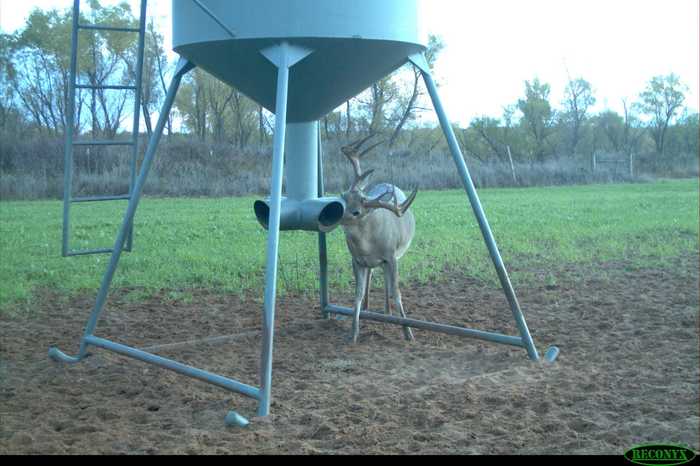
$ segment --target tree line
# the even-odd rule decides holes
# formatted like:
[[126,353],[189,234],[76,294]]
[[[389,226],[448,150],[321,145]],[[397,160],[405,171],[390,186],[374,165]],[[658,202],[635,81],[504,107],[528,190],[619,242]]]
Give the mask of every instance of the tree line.
[[493,158],[506,161],[510,150],[521,160],[541,162],[556,156],[576,157],[589,155],[599,151],[626,155],[647,154],[652,157],[652,164],[657,167],[678,157],[698,157],[698,113],[689,111],[685,104],[687,88],[674,73],[664,76],[656,76],[651,79],[635,101],[621,100],[623,114],[608,109],[595,114],[590,110],[597,103],[592,85],[582,77],[568,80],[560,108],[554,108],[550,98],[551,86],[536,78],[525,82],[525,95],[514,104],[505,107],[501,118],[483,117],[474,119],[469,128],[462,129],[462,144],[472,156],[478,159]]
[[[664,76],[653,76],[634,101],[622,100],[623,114],[610,110],[594,113],[596,98],[593,85],[582,77],[568,78],[562,103],[552,102],[550,85],[535,78],[524,83],[523,94],[517,101],[505,106],[501,115],[476,117],[466,128],[455,127],[466,156],[485,163],[542,163],[552,159],[589,157],[596,152],[647,155],[654,170],[681,158],[698,158],[698,113],[689,111],[686,105],[687,88],[674,73]],[[21,31],[0,35],[0,132],[4,141],[24,141],[36,136],[61,138],[66,130],[72,20],[72,10],[46,10],[34,9]],[[420,123],[419,115],[430,108],[417,70],[409,65],[383,79],[324,118],[321,125],[325,138],[341,142],[371,132],[382,133],[391,151],[444,148],[436,128]],[[201,70],[196,70],[185,78],[166,129],[166,135],[184,135],[202,143],[242,149],[270,147],[274,120],[271,114],[235,89],[225,85]],[[78,55],[78,81],[92,86],[133,84],[136,73],[137,35],[101,30],[80,31]],[[78,90],[74,132],[102,139],[110,139],[128,131],[126,122],[133,117],[132,96],[126,91],[103,90]],[[150,19],[147,29],[141,112],[145,123],[144,131],[149,134],[164,98],[175,65],[168,60],[163,37]],[[90,0],[81,15],[84,23],[137,27],[137,20],[127,3],[103,7],[98,0]],[[439,37],[431,36],[427,56],[430,66],[434,66],[445,46]]]

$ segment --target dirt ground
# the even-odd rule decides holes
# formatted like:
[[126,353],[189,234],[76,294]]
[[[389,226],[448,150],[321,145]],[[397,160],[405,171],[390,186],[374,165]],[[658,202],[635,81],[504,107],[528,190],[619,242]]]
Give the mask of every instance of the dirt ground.
[[[0,453],[7,454],[524,454],[621,454],[633,445],[646,441],[683,443],[698,451],[699,424],[698,257],[685,257],[661,269],[635,269],[620,263],[591,268],[577,267],[556,271],[557,283],[518,288],[518,294],[540,354],[551,344],[559,345],[562,354],[554,365],[531,362],[524,350],[417,330],[415,344],[403,341],[401,328],[364,322],[359,345],[348,345],[349,320],[321,320],[315,296],[287,296],[279,300],[271,417],[255,419],[255,402],[206,384],[92,347],[90,357],[76,367],[49,361],[47,351],[52,344],[74,354],[95,295],[66,300],[45,292],[31,317],[0,317]],[[142,348],[157,346],[152,352],[256,385],[260,348],[260,302],[230,295],[196,292],[191,300],[171,300],[167,291],[145,301],[132,302],[125,290],[114,293],[96,335]],[[406,311],[412,317],[516,334],[511,315],[501,291],[452,273],[439,285],[403,288]],[[232,408],[252,419],[247,429],[224,427],[224,416]],[[216,343],[169,347],[163,344],[236,334],[240,337]],[[350,305],[350,293],[334,297],[339,304]],[[381,290],[375,291],[373,303],[380,303]]]

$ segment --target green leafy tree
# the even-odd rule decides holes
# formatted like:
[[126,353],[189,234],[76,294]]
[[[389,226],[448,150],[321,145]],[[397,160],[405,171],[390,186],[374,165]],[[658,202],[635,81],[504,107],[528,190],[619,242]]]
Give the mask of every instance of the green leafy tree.
[[685,100],[685,93],[689,89],[680,80],[678,76],[672,73],[666,76],[657,76],[652,78],[640,96],[638,107],[642,112],[650,117],[649,128],[655,144],[657,155],[664,158],[666,138],[669,126],[682,107]]
[[596,130],[596,140],[602,144],[604,148],[617,153],[622,153],[625,149],[624,144],[625,122],[623,118],[617,112],[610,110],[606,110],[593,118],[593,124]]
[[[70,58],[72,31],[72,9],[43,11],[35,8],[31,13],[23,30],[16,34],[12,60],[16,71],[11,82],[12,87],[29,119],[40,129],[58,135],[64,132],[67,119],[68,91],[70,72]],[[79,34],[77,74],[75,81],[95,86],[133,83],[134,71],[130,63],[136,63],[137,41],[136,35],[101,30],[97,31],[83,31]],[[93,135],[100,133],[109,138],[114,136],[120,128],[130,109],[125,108],[128,97],[126,92],[105,90],[83,90],[76,93],[75,131],[79,131],[86,125],[88,116]],[[137,23],[127,2],[112,6],[103,6],[96,0],[90,0],[81,13],[80,22],[125,27],[135,27]]]
[[518,108],[522,114],[521,125],[528,135],[531,157],[537,161],[542,161],[548,156],[548,139],[552,134],[555,114],[549,102],[549,98],[551,89],[549,84],[541,83],[537,77],[532,82],[528,81],[525,82],[525,98],[518,101]]
[[0,34],[0,129],[4,130],[7,126],[10,119],[10,115],[15,113],[15,95],[11,83],[15,76],[15,69],[12,60],[12,50],[14,47],[14,37],[6,34]]
[[666,147],[666,151],[669,157],[667,158],[692,158],[697,159],[700,150],[699,145],[700,132],[699,121],[699,114],[690,112],[686,109],[679,117],[677,123],[669,128],[667,138]]
[[[111,85],[131,85],[135,84],[138,47],[137,35],[105,30],[107,31],[89,31],[79,36],[79,43],[87,42],[89,59],[78,61],[78,81],[84,76],[89,84],[94,86]],[[90,112],[93,124],[93,135],[101,133],[108,139],[113,138],[122,126],[127,116],[133,114],[133,94],[126,92],[99,89],[91,92],[90,101]],[[96,0],[90,0],[88,12],[83,13],[89,23],[107,25],[126,28],[138,28],[138,21],[133,15],[129,4],[125,2],[112,6],[103,6]]]
[[264,114],[259,106],[236,89],[218,80],[201,69],[195,69],[184,80],[176,101],[176,106],[183,118],[186,128],[197,136],[200,141],[205,142],[210,135],[216,144],[230,143],[242,148],[249,144],[256,132],[267,132],[269,125]]
[[[11,81],[12,88],[29,120],[41,131],[46,131],[56,135],[63,132],[66,121],[66,92],[68,81],[70,62],[71,15],[69,11],[60,12],[56,10],[46,12],[36,9],[31,12],[24,30],[15,35],[12,56],[15,72]],[[82,47],[80,51],[81,55],[87,54],[87,47]]]
[[501,124],[501,120],[496,118],[488,117],[480,117],[475,119],[471,123],[471,127],[483,144],[483,148],[472,148],[471,152],[481,151],[482,153],[487,154],[489,158],[495,158],[503,162],[508,161],[507,146],[505,139],[507,128]]

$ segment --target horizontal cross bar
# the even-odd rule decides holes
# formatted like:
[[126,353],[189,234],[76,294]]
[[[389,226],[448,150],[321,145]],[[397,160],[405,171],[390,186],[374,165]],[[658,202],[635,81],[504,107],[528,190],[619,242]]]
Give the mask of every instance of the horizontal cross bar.
[[194,340],[175,343],[169,343],[143,348],[139,348],[143,351],[170,350],[199,345],[215,345],[222,344],[241,339],[249,338],[258,336],[261,333],[258,331],[252,331],[239,334],[208,338],[200,340]]
[[84,343],[101,348],[147,363],[152,364],[207,383],[259,400],[260,398],[260,390],[254,387],[208,372],[193,367],[149,353],[93,336],[87,336]]
[[137,90],[137,86],[119,85],[93,85],[79,84],[75,86],[78,89],[101,90]]
[[72,251],[65,255],[68,257],[72,257],[89,255],[100,254],[109,254],[113,253],[113,249],[106,248],[104,249],[96,249],[77,251]]
[[122,32],[139,33],[142,31],[138,28],[115,27],[111,26],[89,25],[78,25],[78,29],[91,30],[105,31],[116,32]]
[[124,200],[130,200],[132,196],[128,195],[110,196],[101,196],[91,197],[75,198],[70,201],[76,203],[99,202],[111,201]]
[[[453,326],[412,319],[409,319],[371,312],[361,312],[360,317],[361,319],[374,321],[443,333],[448,334],[467,337],[500,343],[525,348],[522,338],[493,333]],[[351,309],[333,305],[326,306],[325,311],[329,313],[347,316],[353,316],[355,312]]]
[[132,141],[102,141],[97,140],[93,141],[77,141],[72,144],[75,146],[132,146],[136,144]]

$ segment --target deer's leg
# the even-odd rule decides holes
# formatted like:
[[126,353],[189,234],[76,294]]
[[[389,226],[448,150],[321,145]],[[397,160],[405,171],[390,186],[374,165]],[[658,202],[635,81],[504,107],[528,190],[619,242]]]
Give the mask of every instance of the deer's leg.
[[356,292],[354,310],[354,314],[351,340],[353,344],[357,343],[359,336],[359,332],[360,314],[362,307],[363,300],[365,295],[365,290],[370,269],[362,266],[353,261],[353,268],[355,276],[356,286]]
[[390,294],[391,284],[391,276],[388,270],[388,265],[383,263],[384,277],[384,287],[385,295],[384,314],[389,315],[393,315],[391,307],[390,298],[391,292]]
[[[402,303],[402,299],[399,287],[399,274],[398,261],[395,259],[388,262],[386,268],[389,273],[389,282],[391,285],[391,293],[394,299],[394,303],[399,311],[402,318],[407,318]],[[404,334],[407,341],[414,341],[414,336],[411,328],[404,326]]]
[[363,309],[369,311],[370,309],[370,302],[369,298],[371,285],[372,276],[373,272],[371,268],[370,270],[369,268],[366,281],[365,290],[363,301]]

